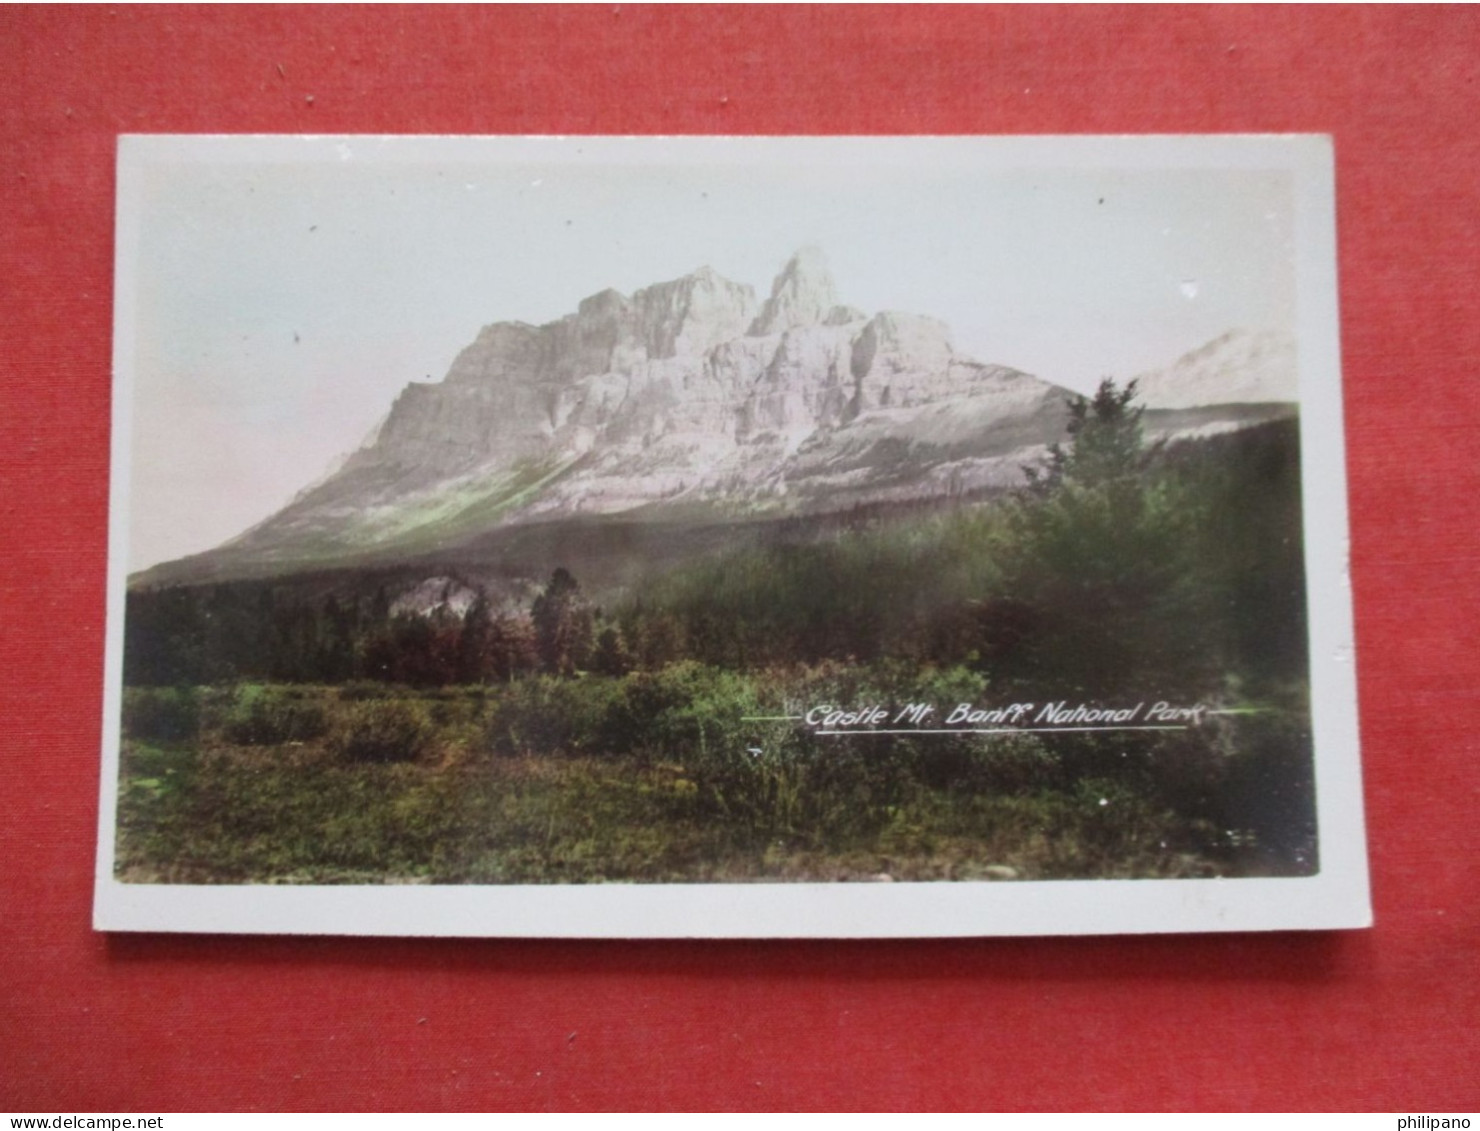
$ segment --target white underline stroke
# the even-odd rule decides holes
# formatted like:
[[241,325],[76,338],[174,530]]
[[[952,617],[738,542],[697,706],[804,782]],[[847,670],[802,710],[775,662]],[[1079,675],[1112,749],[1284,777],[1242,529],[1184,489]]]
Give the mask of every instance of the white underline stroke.
[[818,730],[812,733],[823,736],[866,735],[959,734],[1019,734],[1081,732],[1189,730],[1189,724],[1177,725],[1112,726],[1100,727],[1013,727],[990,729],[950,728],[931,729],[927,728]]

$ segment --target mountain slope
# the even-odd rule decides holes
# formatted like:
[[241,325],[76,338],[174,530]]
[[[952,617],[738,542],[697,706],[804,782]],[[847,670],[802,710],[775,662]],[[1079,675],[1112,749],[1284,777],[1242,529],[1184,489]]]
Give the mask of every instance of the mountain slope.
[[[506,321],[489,325],[459,354],[442,382],[407,386],[372,442],[274,516],[214,551],[154,568],[133,580],[146,585],[467,555],[532,524],[569,523],[618,516],[672,526],[831,513],[863,505],[910,503],[1018,485],[1023,462],[1064,434],[1066,390],[1010,368],[983,364],[955,353],[946,325],[926,316],[887,311],[871,315],[841,304],[821,253],[807,248],[785,264],[762,303],[751,288],[725,279],[709,268],[626,295],[608,289],[582,301],[571,315],[542,326]],[[1175,374],[1152,384],[1168,409],[1203,403],[1207,379],[1183,396]],[[1216,369],[1225,349],[1193,375]]]
[[1183,355],[1167,367],[1137,376],[1140,399],[1150,408],[1182,409],[1213,404],[1293,402],[1297,399],[1297,361],[1295,340],[1290,335],[1269,331],[1232,330]]

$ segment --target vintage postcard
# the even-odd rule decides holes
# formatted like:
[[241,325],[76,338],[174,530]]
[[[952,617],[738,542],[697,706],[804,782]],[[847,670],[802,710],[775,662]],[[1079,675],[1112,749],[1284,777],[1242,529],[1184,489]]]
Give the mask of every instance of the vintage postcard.
[[119,148],[111,563],[96,926],[108,930],[559,936],[934,936],[1364,927],[1369,921],[1348,581],[1331,143],[1318,137],[904,138],[123,137]]

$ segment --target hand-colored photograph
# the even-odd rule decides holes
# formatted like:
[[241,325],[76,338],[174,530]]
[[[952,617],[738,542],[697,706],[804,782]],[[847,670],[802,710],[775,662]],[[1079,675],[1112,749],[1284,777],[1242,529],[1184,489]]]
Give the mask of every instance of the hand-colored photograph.
[[[1336,674],[1317,719],[1312,646],[1351,626],[1347,595],[1313,617],[1339,544],[1312,558],[1312,481],[1344,497],[1339,461],[1301,449],[1340,426],[1333,259],[1321,260],[1330,152],[1314,139],[399,139],[124,138],[120,158],[113,564],[99,912],[140,892],[351,888],[361,900],[415,886],[509,892],[648,888],[682,902],[684,890],[951,889],[950,906],[1021,888],[1048,902],[1085,890],[1060,881],[1133,881],[1165,909],[1212,881],[1321,881],[1334,836],[1345,859],[1327,918],[1365,916],[1353,697]],[[1059,930],[1202,929],[1167,909],[1129,920],[1055,909]],[[1048,930],[1026,919],[966,917],[958,934]],[[1301,897],[1269,895],[1273,925],[1302,926]],[[792,898],[793,933],[830,933]],[[171,930],[167,913],[131,918]]]

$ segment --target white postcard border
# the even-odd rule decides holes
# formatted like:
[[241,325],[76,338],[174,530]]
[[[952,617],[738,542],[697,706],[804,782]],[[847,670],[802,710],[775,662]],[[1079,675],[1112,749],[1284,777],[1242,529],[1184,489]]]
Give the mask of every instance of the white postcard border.
[[[94,918],[97,930],[228,933],[631,938],[686,937],[917,937],[1142,933],[1354,928],[1371,925],[1359,760],[1340,372],[1333,152],[1326,136],[1209,136],[950,138],[510,138],[125,136],[119,139],[108,598],[103,706],[103,747]],[[166,161],[382,160],[394,161],[541,160],[730,163],[794,154],[841,164],[877,161],[883,149],[896,161],[977,162],[985,167],[1182,168],[1290,169],[1295,175],[1301,445],[1320,871],[1300,878],[864,883],[481,885],[187,885],[122,883],[114,877],[132,408],[141,177],[151,163]]]

